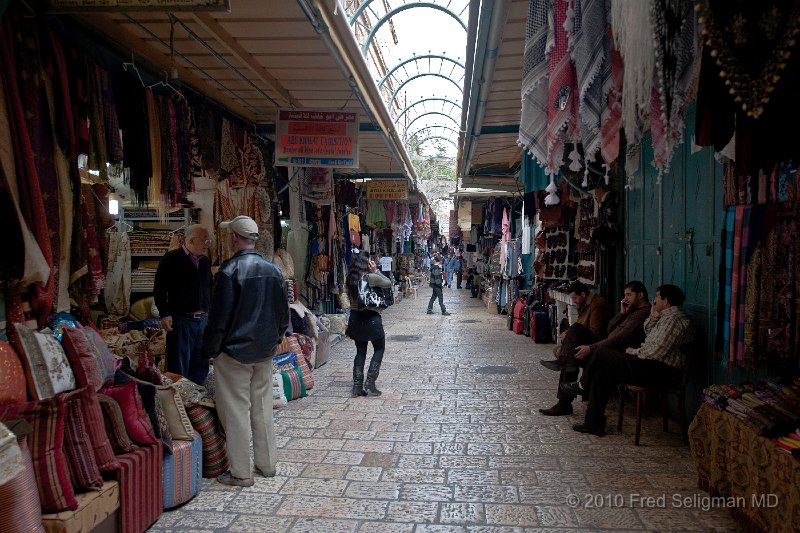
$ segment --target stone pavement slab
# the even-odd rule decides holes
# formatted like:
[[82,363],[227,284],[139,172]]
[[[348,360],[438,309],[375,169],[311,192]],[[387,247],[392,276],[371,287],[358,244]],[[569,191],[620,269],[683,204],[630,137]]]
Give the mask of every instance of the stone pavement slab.
[[[536,345],[529,338],[507,331],[506,316],[491,313],[465,290],[445,289],[445,302],[452,316],[425,315],[430,289],[420,289],[418,299],[405,299],[385,311],[386,350],[378,383],[384,394],[378,398],[350,398],[354,344],[347,338],[333,347],[329,363],[314,371],[315,387],[308,396],[275,411],[275,429],[279,444],[278,476],[268,479],[257,477],[255,486],[248,488],[229,487],[204,479],[202,492],[188,504],[163,514],[151,530],[155,533],[186,531],[232,532],[483,533],[513,533],[609,531],[740,531],[727,512],[670,506],[673,496],[706,495],[696,487],[695,469],[674,424],[670,433],[662,433],[658,415],[645,419],[640,447],[633,446],[633,414],[627,412],[622,432],[612,426],[603,438],[573,432],[570,425],[582,421],[586,405],[576,400],[572,416],[544,417],[537,410],[554,404],[557,374],[542,367],[538,360],[552,358],[552,345]],[[644,496],[666,496],[666,506],[644,505]],[[617,404],[612,402],[608,413],[615,413]]]

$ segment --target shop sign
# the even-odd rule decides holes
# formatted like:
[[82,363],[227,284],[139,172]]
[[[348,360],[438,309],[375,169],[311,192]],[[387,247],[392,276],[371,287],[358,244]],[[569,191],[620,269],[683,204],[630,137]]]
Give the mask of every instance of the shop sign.
[[67,13],[72,12],[108,12],[131,11],[161,11],[165,12],[192,11],[203,11],[230,12],[230,0],[44,0],[49,12]]
[[369,181],[367,184],[367,199],[382,200],[408,200],[407,181],[403,180],[396,180],[394,181]]
[[281,166],[319,167],[336,168],[359,168],[358,153],[359,115],[355,112],[283,109],[279,111],[276,127],[276,151],[275,164]]

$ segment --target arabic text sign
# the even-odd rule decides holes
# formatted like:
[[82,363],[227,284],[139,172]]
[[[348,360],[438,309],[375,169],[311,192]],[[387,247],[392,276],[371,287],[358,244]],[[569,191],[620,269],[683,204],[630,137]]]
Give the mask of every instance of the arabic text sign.
[[407,185],[407,181],[403,180],[395,181],[369,181],[367,184],[367,199],[382,200],[404,200],[408,199]]
[[358,168],[358,142],[359,120],[358,113],[338,111],[290,110],[285,109],[279,111],[276,129],[276,165],[307,166],[335,168]]

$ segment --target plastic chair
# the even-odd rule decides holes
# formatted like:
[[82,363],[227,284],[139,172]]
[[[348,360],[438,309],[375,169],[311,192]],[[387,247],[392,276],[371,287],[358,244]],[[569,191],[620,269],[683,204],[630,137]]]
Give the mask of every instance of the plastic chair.
[[680,346],[686,357],[686,365],[678,380],[672,384],[660,387],[654,386],[650,387],[630,384],[624,384],[620,386],[620,401],[617,430],[621,432],[623,423],[626,391],[633,394],[635,407],[636,425],[634,444],[638,447],[640,440],[642,419],[644,415],[645,403],[648,394],[660,394],[662,400],[661,404],[663,428],[664,433],[668,431],[668,417],[667,402],[670,395],[675,395],[678,400],[678,415],[684,444],[688,444],[688,427],[686,413],[686,392],[692,360],[693,344],[689,343]]

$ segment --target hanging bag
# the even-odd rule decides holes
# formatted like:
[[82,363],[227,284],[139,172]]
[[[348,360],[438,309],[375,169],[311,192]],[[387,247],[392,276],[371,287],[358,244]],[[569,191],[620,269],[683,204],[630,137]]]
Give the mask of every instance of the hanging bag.
[[360,307],[363,309],[378,311],[384,309],[388,306],[384,297],[375,289],[370,287],[366,273],[359,282],[358,291],[359,295]]

